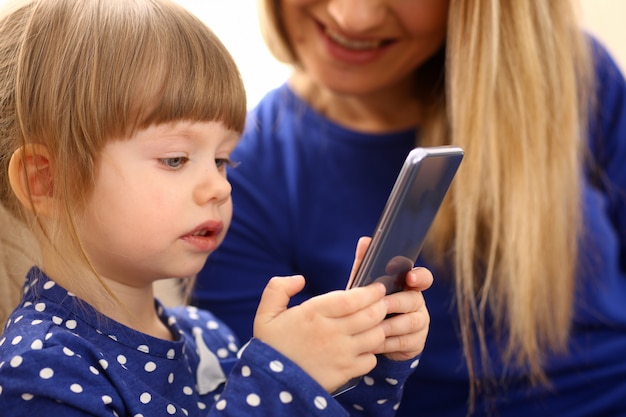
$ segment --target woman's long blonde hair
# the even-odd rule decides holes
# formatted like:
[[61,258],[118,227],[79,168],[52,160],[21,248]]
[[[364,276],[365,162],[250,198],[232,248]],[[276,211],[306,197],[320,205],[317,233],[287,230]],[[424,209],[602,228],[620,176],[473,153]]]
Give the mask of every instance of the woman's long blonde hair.
[[[542,367],[547,354],[565,352],[572,320],[578,240],[581,229],[581,177],[589,100],[592,83],[592,67],[588,44],[578,23],[577,11],[570,0],[537,1],[533,0],[450,0],[447,41],[441,54],[429,62],[429,78],[418,80],[431,84],[436,95],[427,96],[430,117],[421,127],[420,146],[454,144],[465,149],[465,157],[450,193],[429,235],[428,253],[442,261],[450,259],[455,270],[456,296],[462,341],[471,383],[470,398],[474,397],[485,383],[501,377],[490,373],[490,359],[486,343],[489,333],[501,342],[501,358],[503,362],[525,370],[531,383],[549,383]],[[260,0],[261,26],[269,48],[279,60],[298,66],[297,58],[289,42],[281,19],[280,0]]]
[[[246,103],[244,86],[234,60],[216,36],[198,19],[174,2],[166,0],[22,0],[8,6],[0,16],[0,192],[2,203],[10,212],[30,225],[42,244],[56,252],[65,261],[67,272],[74,271],[81,265],[103,284],[91,266],[76,230],[82,212],[93,188],[99,155],[106,142],[115,138],[129,137],[137,130],[156,124],[182,120],[221,121],[230,129],[241,132],[245,123]],[[54,220],[45,227],[33,210],[23,207],[11,190],[7,174],[9,160],[15,150],[31,143],[46,146],[52,162],[53,196],[59,204]],[[94,280],[85,280],[84,291],[93,291]]]

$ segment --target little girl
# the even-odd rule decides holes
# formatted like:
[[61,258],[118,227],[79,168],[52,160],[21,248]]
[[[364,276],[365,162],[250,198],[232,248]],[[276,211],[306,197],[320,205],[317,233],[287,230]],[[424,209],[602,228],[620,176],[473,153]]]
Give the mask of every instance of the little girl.
[[[166,0],[32,0],[15,3],[0,16],[0,177],[2,204],[31,228],[41,248],[41,258],[28,273],[21,302],[9,318],[0,342],[0,410],[13,416],[184,416],[217,415],[242,416],[394,415],[405,381],[414,368],[425,343],[429,318],[421,293],[433,281],[429,271],[415,270],[407,275],[407,290],[387,297],[381,284],[326,294],[289,309],[289,299],[305,286],[301,276],[270,279],[260,302],[254,325],[254,338],[241,348],[229,328],[209,313],[192,308],[165,309],[154,297],[152,285],[157,279],[193,277],[224,238],[232,213],[229,184],[224,169],[243,129],[246,108],[244,88],[234,61],[216,37],[201,22],[179,6]],[[367,374],[359,385],[343,394],[331,395],[349,379]],[[361,259],[365,244],[360,244],[355,263]]]

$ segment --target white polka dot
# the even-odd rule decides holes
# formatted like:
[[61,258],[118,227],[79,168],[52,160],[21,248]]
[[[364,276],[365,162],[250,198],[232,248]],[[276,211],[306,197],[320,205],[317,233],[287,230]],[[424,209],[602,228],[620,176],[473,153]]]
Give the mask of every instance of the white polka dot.
[[244,365],[241,369],[241,375],[244,377],[248,377],[251,375],[251,371],[250,367]]
[[217,410],[221,411],[225,409],[227,404],[226,400],[219,400],[221,401],[217,402],[215,406]]
[[104,404],[108,404],[107,405],[112,403],[112,399],[111,397],[107,395],[103,395],[101,398]]
[[89,369],[91,373],[95,375],[99,375],[100,372],[93,366],[90,366]]
[[410,368],[413,369],[417,367],[419,365],[420,359],[416,359],[415,361],[411,363]]
[[398,384],[398,380],[397,380],[393,378],[386,378],[385,381],[391,385],[395,385],[394,386]]
[[52,333],[47,333],[45,337],[45,340],[49,340],[52,336]]
[[168,404],[167,409],[168,414],[172,415],[176,413],[176,409],[174,405],[170,404]]
[[28,301],[24,303],[23,306],[26,307],[30,307],[32,304],[32,302]]
[[[17,323],[22,320],[23,316],[24,315],[21,315],[16,318],[15,319],[13,322],[13,323]],[[10,323],[10,320],[9,320],[7,324]]]
[[99,362],[100,365],[105,371],[108,367],[108,362],[104,359],[100,359]]
[[386,404],[385,403],[389,400],[387,399],[379,399],[378,401],[377,399],[377,404],[380,405]]
[[70,390],[75,393],[82,393],[83,391],[83,389],[81,385],[75,383],[70,386]]
[[355,410],[360,411],[364,411],[364,407],[358,404],[354,404],[353,407]]
[[172,326],[175,324],[176,324],[176,318],[174,317],[169,317],[168,320],[169,325]]
[[45,303],[39,303],[35,305],[35,310],[39,312],[43,312],[46,308],[46,307]]
[[0,339],[0,346],[2,346],[6,340],[6,337],[2,337],[4,338]]
[[282,372],[284,370],[284,366],[282,362],[276,360],[271,362],[269,366],[272,371],[278,373]]
[[174,380],[174,374],[172,373],[171,372],[168,376],[168,383],[172,384]]
[[15,356],[11,359],[10,364],[10,365],[12,368],[16,368],[18,367],[22,364],[23,360],[24,359],[20,356]]
[[35,397],[31,394],[27,393],[23,393],[21,396],[22,399],[26,401],[29,401],[33,399]]
[[53,316],[52,319],[53,323],[55,323],[57,325],[61,325],[63,321],[62,318],[61,318],[57,316]]
[[141,403],[146,404],[150,403],[151,399],[151,395],[149,393],[145,392],[142,395],[141,393],[140,399]]
[[117,358],[118,363],[122,365],[125,365],[127,362],[127,358],[123,355],[118,355]]
[[261,401],[260,397],[256,394],[249,394],[246,398],[246,400],[247,404],[253,407],[255,407],[259,406]]
[[1,385],[0,386],[0,396],[2,393],[3,389]]
[[327,402],[325,398],[320,396],[316,396],[314,400],[314,404],[317,409],[322,410],[326,409],[327,405]]
[[371,386],[373,386],[375,381],[374,380],[373,378],[369,376],[365,376],[364,378],[363,376],[363,381],[366,385]]
[[144,353],[149,353],[149,347],[146,345],[141,345],[137,347],[137,350]]
[[174,349],[170,349],[167,353],[167,355],[166,355],[168,359],[173,359],[175,357],[175,353]]
[[63,350],[63,352],[65,355],[70,357],[75,355],[75,353],[70,349],[66,347],[64,347]]
[[215,330],[219,328],[219,324],[215,321],[209,321],[206,326],[207,328],[211,330]]
[[41,350],[43,347],[43,343],[41,340],[37,339],[32,342],[31,346],[30,346],[32,350]]
[[[206,404],[201,402],[199,402],[197,403],[198,409],[203,410],[207,409],[206,408]],[[0,392],[1,394],[1,390]]]
[[397,411],[399,409],[400,403],[396,403],[393,407],[393,410]]
[[229,353],[229,352],[227,349],[223,348],[219,348],[216,353],[218,357],[223,359],[224,358],[228,357]]
[[114,335],[108,335],[109,338],[115,341],[116,341],[118,340],[116,336]]
[[77,326],[77,322],[74,320],[70,320],[66,321],[66,327],[71,330],[74,330]]
[[13,339],[11,343],[12,345],[16,345],[20,343],[22,340],[22,336],[19,335],[14,338]]
[[32,325],[38,325],[42,323],[43,321],[39,319],[36,319],[32,321],[31,324]]
[[237,352],[238,350],[238,346],[234,343],[229,343],[228,348],[231,352]]
[[292,394],[286,391],[282,391],[279,395],[280,401],[285,404],[291,403],[293,399]]
[[155,363],[151,361],[145,364],[144,369],[147,372],[151,372],[155,371],[157,367]]
[[51,288],[55,286],[55,283],[52,281],[47,281],[43,286],[43,287],[45,290],[49,290]]
[[191,387],[187,386],[186,386],[184,387],[183,388],[183,393],[186,395],[192,395],[193,393],[193,389]]
[[45,379],[49,379],[53,377],[54,373],[54,371],[50,368],[45,368],[41,370],[39,374],[40,378]]

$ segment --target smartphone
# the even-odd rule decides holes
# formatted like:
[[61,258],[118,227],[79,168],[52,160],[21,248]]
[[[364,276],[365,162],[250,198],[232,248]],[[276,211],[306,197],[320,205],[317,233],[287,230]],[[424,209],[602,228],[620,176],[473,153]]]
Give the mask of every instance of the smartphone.
[[456,173],[464,155],[464,151],[458,146],[415,147],[407,156],[394,185],[372,236],[372,240],[349,288],[367,285],[374,281],[384,282],[388,294],[404,290],[406,273],[413,268],[423,245],[424,240]]
[[[379,281],[384,283],[388,294],[404,290],[406,274],[413,268],[421,250],[426,235],[450,186],[464,155],[464,151],[458,146],[438,146],[436,147],[419,147],[412,150],[407,156],[394,185],[373,234],[372,240],[357,271],[354,279],[348,284],[349,288],[367,285],[372,282]],[[361,381],[362,377],[352,379],[332,393],[333,397],[339,395],[353,388]]]

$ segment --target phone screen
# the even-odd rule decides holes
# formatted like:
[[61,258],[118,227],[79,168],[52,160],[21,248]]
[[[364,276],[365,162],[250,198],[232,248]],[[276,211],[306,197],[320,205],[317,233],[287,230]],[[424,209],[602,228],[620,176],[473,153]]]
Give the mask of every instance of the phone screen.
[[451,146],[434,147],[413,149],[407,157],[394,186],[372,237],[371,243],[357,272],[351,287],[366,285],[374,281],[384,282],[388,294],[402,290],[404,286],[406,273],[413,268],[422,247],[425,238],[460,164],[464,154],[462,148]]

